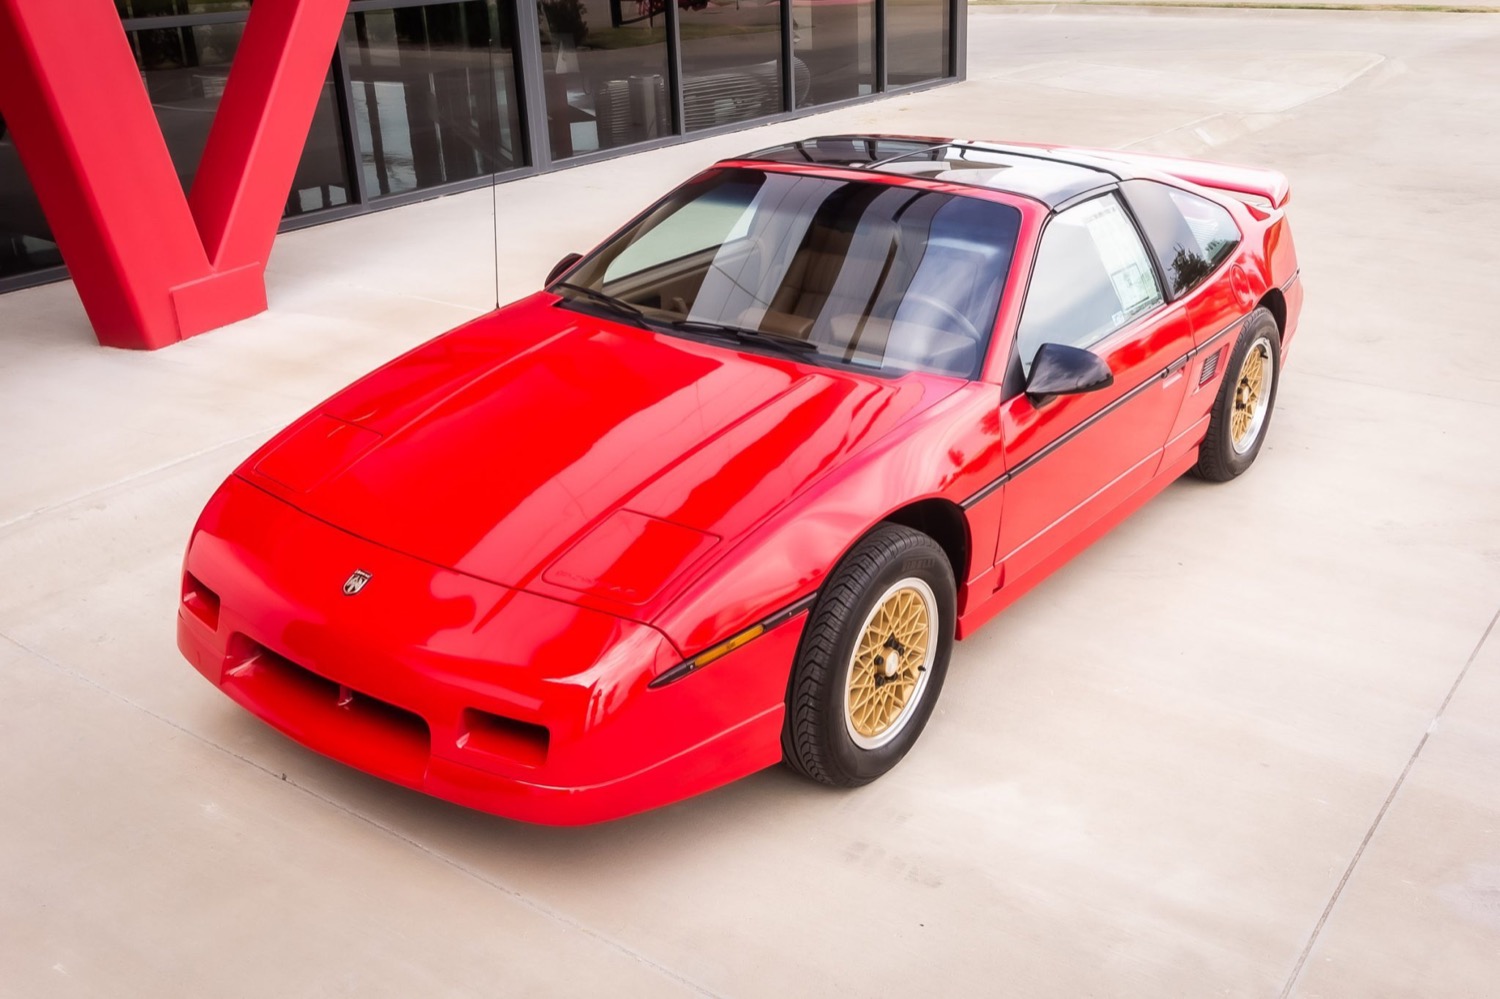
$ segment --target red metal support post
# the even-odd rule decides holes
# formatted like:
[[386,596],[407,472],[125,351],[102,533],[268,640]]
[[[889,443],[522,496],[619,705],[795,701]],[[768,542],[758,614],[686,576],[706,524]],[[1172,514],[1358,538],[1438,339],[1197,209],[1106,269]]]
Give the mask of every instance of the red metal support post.
[[0,108],[100,343],[111,346],[155,349],[181,339],[172,288],[209,275],[208,262],[114,5],[108,0],[79,0],[73,3],[38,3],[33,0],[0,0]]
[[255,0],[189,196],[189,203],[210,261],[220,269],[266,262],[329,70],[331,57],[347,10],[348,0]]
[[265,310],[264,267],[349,0],[259,0],[252,11],[194,186],[191,210],[180,185],[114,5],[108,0],[71,0],[67,3],[0,0],[0,109],[101,344],[151,350]]

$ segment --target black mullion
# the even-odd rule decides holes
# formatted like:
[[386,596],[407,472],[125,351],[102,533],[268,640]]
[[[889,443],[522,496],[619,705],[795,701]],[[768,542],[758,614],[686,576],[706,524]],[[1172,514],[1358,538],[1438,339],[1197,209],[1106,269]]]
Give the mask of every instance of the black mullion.
[[687,135],[685,116],[684,84],[679,33],[681,28],[677,0],[666,0],[664,9],[668,50],[668,89],[674,135]]
[[536,3],[532,0],[515,0],[513,8],[515,33],[514,55],[519,67],[519,81],[522,115],[522,134],[528,164],[540,170],[547,170],[553,164],[542,58],[540,25]]
[[793,69],[793,6],[791,0],[780,0],[781,14],[781,35],[780,39],[781,65],[781,78],[783,94],[782,110],[786,112],[796,111],[795,76]]
[[888,69],[887,52],[887,0],[874,0],[875,14],[875,71],[876,93],[885,93],[888,87],[887,73]]
[[947,70],[949,76],[961,80],[966,78],[967,62],[967,0],[948,0],[950,16],[949,31],[949,57]]
[[362,84],[365,93],[367,122],[371,135],[371,153],[376,172],[377,185],[381,196],[390,195],[389,174],[384,154],[383,136],[380,123],[379,109],[373,76],[367,23],[364,11],[353,14],[356,32],[356,41],[360,55],[360,64],[366,71],[366,77]]
[[362,150],[360,146],[352,96],[352,82],[347,60],[344,56],[342,27],[333,52],[331,70],[335,77],[335,95],[343,147],[346,161],[346,168],[352,176],[351,190],[354,204],[366,205],[369,199],[363,167]]

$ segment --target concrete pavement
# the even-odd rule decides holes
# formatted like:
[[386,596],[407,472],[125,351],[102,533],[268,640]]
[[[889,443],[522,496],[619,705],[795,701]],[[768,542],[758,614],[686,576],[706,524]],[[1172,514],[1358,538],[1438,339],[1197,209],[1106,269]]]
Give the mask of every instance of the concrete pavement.
[[[1491,996],[1500,974],[1500,637],[1489,630],[1500,607],[1500,349],[1490,292],[1500,218],[1492,167],[1500,152],[1500,20],[1486,16],[1286,11],[972,8],[968,83],[498,187],[499,249],[491,247],[491,194],[462,195],[280,237],[270,268],[270,313],[148,356],[97,349],[70,285],[53,285],[0,299],[0,996],[936,995],[1055,996]],[[556,257],[594,242],[658,193],[718,156],[814,132],[869,129],[1126,146],[1276,165],[1289,172],[1308,302],[1266,449],[1252,474],[1226,487],[1182,481],[958,649],[943,698],[917,750],[890,776],[859,792],[833,793],[775,769],[685,804],[603,827],[548,831],[472,813],[379,783],[300,749],[234,707],[180,659],[171,641],[178,561],[194,516],[218,481],[271,431],[370,366],[493,305],[496,257],[505,300],[534,289]]]

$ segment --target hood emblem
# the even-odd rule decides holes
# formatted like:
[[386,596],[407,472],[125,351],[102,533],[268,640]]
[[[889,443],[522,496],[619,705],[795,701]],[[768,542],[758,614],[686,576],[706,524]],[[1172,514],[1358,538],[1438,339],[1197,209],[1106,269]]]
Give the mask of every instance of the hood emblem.
[[358,594],[372,578],[372,574],[364,570],[355,570],[345,581],[342,588],[345,596],[352,596]]

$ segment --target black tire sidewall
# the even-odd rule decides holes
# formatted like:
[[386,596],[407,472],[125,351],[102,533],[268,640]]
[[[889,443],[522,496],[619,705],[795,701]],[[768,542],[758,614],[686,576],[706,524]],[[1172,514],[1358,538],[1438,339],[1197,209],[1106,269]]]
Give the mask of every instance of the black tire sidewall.
[[[842,623],[829,667],[822,708],[822,727],[827,740],[825,764],[836,773],[840,783],[851,785],[867,783],[893,768],[914,745],[931,715],[943,684],[952,650],[956,604],[956,589],[946,556],[938,546],[924,536],[911,531],[915,538],[884,564],[870,580]],[[895,582],[910,577],[920,579],[931,588],[937,604],[938,620],[934,658],[922,696],[899,734],[883,746],[868,750],[856,745],[848,734],[844,714],[844,697],[853,652],[863,624],[878,600]]]
[[[1254,463],[1267,438],[1274,417],[1281,376],[1281,339],[1278,325],[1270,312],[1261,307],[1248,317],[1230,354],[1201,455],[1199,472],[1202,477],[1215,481],[1226,481],[1243,473]],[[1265,415],[1254,443],[1243,454],[1234,451],[1231,425],[1235,391],[1242,365],[1253,344],[1264,337],[1270,344],[1271,379]]]

